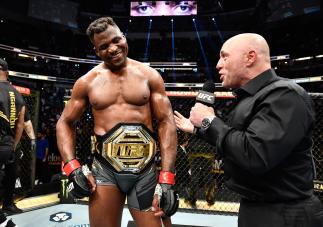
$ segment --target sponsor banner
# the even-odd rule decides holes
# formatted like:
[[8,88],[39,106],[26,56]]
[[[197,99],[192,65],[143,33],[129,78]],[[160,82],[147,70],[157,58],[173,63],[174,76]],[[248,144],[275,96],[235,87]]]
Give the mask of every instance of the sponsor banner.
[[28,88],[15,85],[13,85],[20,93],[28,95],[31,93],[30,89]]
[[319,192],[323,192],[323,181],[315,180],[314,181],[314,190]]

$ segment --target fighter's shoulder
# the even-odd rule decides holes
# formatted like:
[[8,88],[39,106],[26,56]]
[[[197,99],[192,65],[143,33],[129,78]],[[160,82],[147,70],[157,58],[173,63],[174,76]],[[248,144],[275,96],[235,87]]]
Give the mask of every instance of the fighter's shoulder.
[[149,64],[148,64],[131,59],[129,59],[129,66],[136,70],[140,71],[140,72],[145,74],[146,75],[150,77],[152,76],[159,77],[160,75],[157,70],[149,66]]
[[92,81],[99,75],[101,70],[103,69],[102,67],[102,63],[100,63],[100,64],[94,67],[85,74],[78,78],[76,82],[76,84],[80,84],[89,85],[91,82]]

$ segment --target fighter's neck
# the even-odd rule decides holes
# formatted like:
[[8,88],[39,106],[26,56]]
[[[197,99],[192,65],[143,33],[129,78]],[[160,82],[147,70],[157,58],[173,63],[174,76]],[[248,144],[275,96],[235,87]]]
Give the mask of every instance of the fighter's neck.
[[127,58],[123,65],[117,68],[114,68],[109,66],[105,64],[105,68],[106,66],[111,72],[116,73],[120,73],[126,69],[128,66],[129,68],[129,64],[131,64],[131,60],[130,60]]

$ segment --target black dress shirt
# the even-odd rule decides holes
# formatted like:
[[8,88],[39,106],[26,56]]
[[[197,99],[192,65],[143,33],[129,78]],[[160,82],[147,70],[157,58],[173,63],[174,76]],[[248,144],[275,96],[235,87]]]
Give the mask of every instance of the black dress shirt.
[[300,86],[289,80],[278,77],[273,70],[269,69],[256,77],[240,88],[235,91],[237,101],[236,106],[230,113],[226,122],[217,117],[212,122],[212,126],[202,135],[206,140],[217,147],[217,151],[223,156],[224,164],[224,172],[227,180],[226,185],[246,199],[257,201],[280,202],[307,198],[313,194],[314,167],[311,150],[312,146],[311,138],[315,119],[313,105],[310,97]]

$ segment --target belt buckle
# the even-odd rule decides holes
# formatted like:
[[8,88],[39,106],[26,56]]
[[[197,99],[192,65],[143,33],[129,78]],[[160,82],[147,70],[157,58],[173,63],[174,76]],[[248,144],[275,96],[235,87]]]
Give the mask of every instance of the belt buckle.
[[121,172],[125,172],[138,173],[142,171],[146,165],[150,163],[154,156],[156,151],[156,143],[154,139],[150,134],[148,130],[142,124],[136,125],[132,125],[122,124],[117,128],[115,129],[105,141],[103,141],[102,152],[102,156],[114,167],[116,171]]

